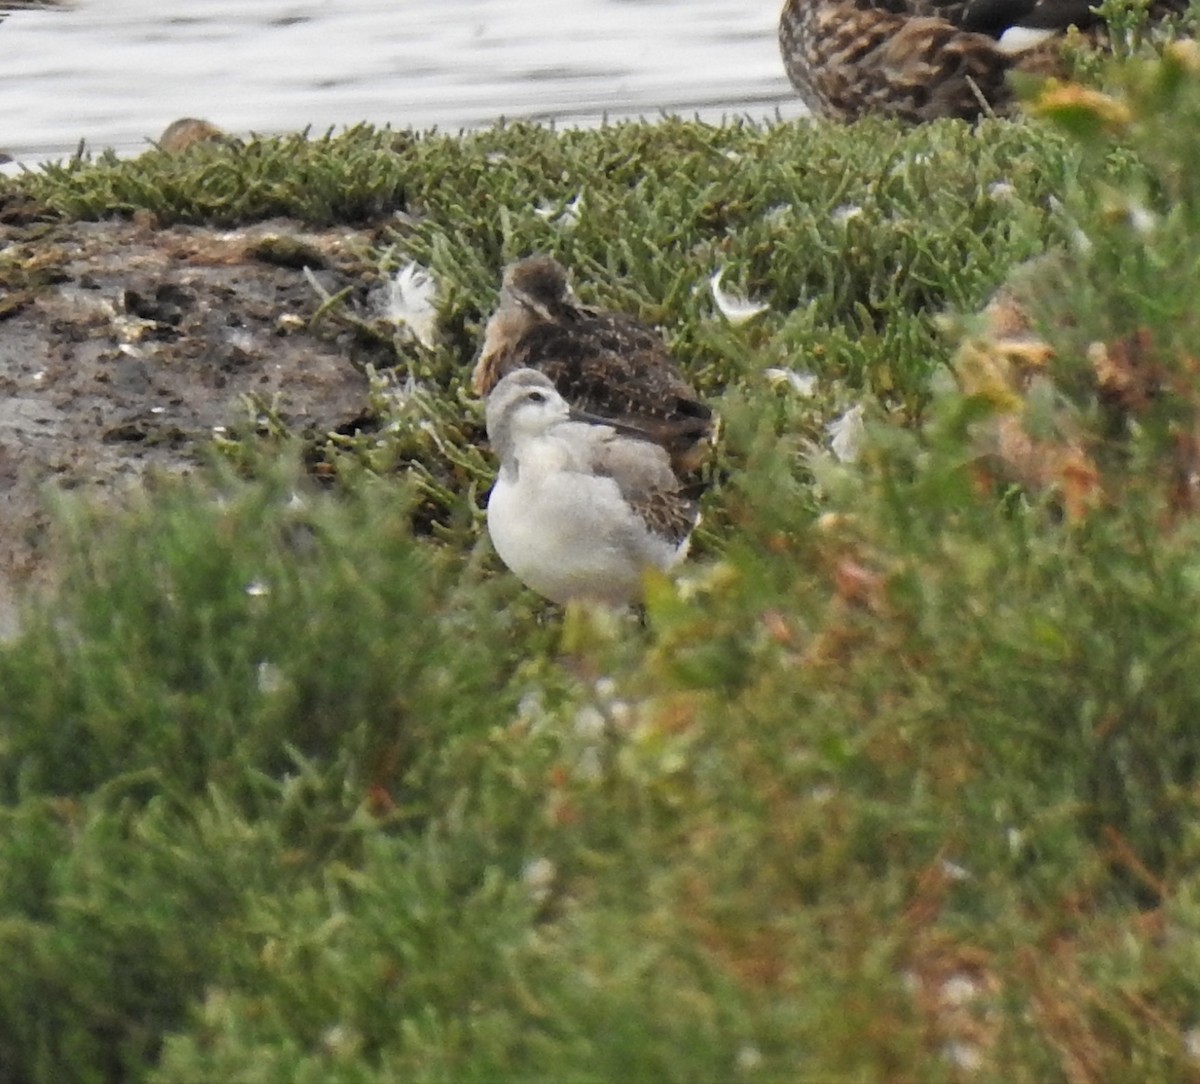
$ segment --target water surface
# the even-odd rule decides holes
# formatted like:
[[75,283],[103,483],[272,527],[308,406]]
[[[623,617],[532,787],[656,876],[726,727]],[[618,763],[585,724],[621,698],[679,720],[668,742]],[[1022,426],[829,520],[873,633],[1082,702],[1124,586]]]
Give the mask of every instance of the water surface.
[[170,0],[80,0],[68,11],[15,11],[0,26],[0,148],[26,162],[65,156],[83,139],[92,148],[134,153],[178,116],[200,116],[236,133],[338,128],[360,121],[454,131],[517,117],[590,124],[607,117],[655,116],[664,111],[719,121],[724,116],[800,116],[804,111],[784,78],[774,36],[780,0],[390,0]]

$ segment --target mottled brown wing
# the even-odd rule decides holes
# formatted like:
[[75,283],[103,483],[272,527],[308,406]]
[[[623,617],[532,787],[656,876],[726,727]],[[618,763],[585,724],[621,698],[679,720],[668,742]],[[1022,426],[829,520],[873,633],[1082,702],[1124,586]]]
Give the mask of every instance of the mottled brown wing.
[[[976,0],[848,0],[856,9],[891,13],[907,17],[919,16],[940,18],[955,25],[961,25],[966,11]],[[1014,0],[994,0],[995,3],[1008,4]],[[1034,0],[1018,0],[1021,4],[1030,3]]]
[[1006,80],[1013,61],[986,35],[963,32],[942,18],[900,15],[887,11],[860,8],[848,0],[789,0],[780,23],[780,46],[788,76],[810,109],[818,115],[848,121],[873,113],[915,122],[950,117],[974,119],[990,110],[1001,114],[1011,110],[1014,101]]
[[[848,121],[873,113],[917,122],[949,117],[973,120],[988,113],[1007,114],[1016,103],[1006,77],[1013,70],[1044,76],[1067,74],[1056,36],[1033,48],[1015,52],[1000,49],[995,39],[1014,26],[1053,31],[1076,25],[1095,46],[1107,42],[1106,27],[1090,9],[1090,0],[788,0],[781,15],[778,37],[787,75],[815,115]],[[1148,12],[1151,23],[1186,11],[1189,0],[1150,0]]]
[[514,346],[504,363],[504,368],[529,367],[544,372],[567,401],[577,409],[642,429],[668,448],[682,450],[710,437],[714,415],[677,371],[661,339],[648,328],[613,314],[601,313],[571,324],[543,323],[529,330]]

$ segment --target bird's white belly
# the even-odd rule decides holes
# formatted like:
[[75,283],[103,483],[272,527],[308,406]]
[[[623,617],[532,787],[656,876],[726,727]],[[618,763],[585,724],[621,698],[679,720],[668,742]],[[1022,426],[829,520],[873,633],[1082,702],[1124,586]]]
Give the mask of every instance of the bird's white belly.
[[611,479],[572,472],[552,472],[540,476],[533,470],[522,470],[515,481],[502,472],[488,502],[487,519],[492,542],[500,558],[530,588],[560,604],[574,598],[590,598],[613,604],[625,604],[640,596],[644,569],[653,566],[665,569],[682,555],[674,545],[651,536],[632,514]]

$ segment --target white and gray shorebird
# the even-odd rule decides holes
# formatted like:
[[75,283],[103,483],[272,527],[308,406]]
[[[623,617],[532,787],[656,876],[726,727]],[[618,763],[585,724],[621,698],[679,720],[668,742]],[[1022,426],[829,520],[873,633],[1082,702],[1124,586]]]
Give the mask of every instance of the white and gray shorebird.
[[642,593],[644,573],[649,569],[667,570],[683,559],[699,516],[697,504],[682,491],[666,450],[634,429],[572,409],[542,372],[523,367],[508,374],[495,385],[485,403],[489,441],[500,460],[500,470],[487,507],[488,529],[498,555],[529,588],[558,603],[584,598],[616,606],[635,602]]

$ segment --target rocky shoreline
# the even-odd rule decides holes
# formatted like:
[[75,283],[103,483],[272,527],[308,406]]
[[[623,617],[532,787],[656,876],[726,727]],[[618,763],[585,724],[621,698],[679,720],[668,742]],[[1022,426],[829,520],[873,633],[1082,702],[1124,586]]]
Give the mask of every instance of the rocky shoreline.
[[0,224],[0,508],[0,577],[20,579],[36,571],[44,533],[47,489],[94,489],[118,494],[124,484],[154,473],[178,474],[194,467],[213,438],[231,427],[253,425],[254,403],[265,403],[297,433],[325,433],[356,417],[364,408],[367,382],[332,336],[315,333],[308,324],[321,300],[300,268],[279,263],[279,239],[303,245],[323,286],[339,290],[349,279],[334,267],[357,240],[351,228],[316,232],[279,219],[232,231],[182,225],[160,228],[149,222],[118,220],[102,222]]

